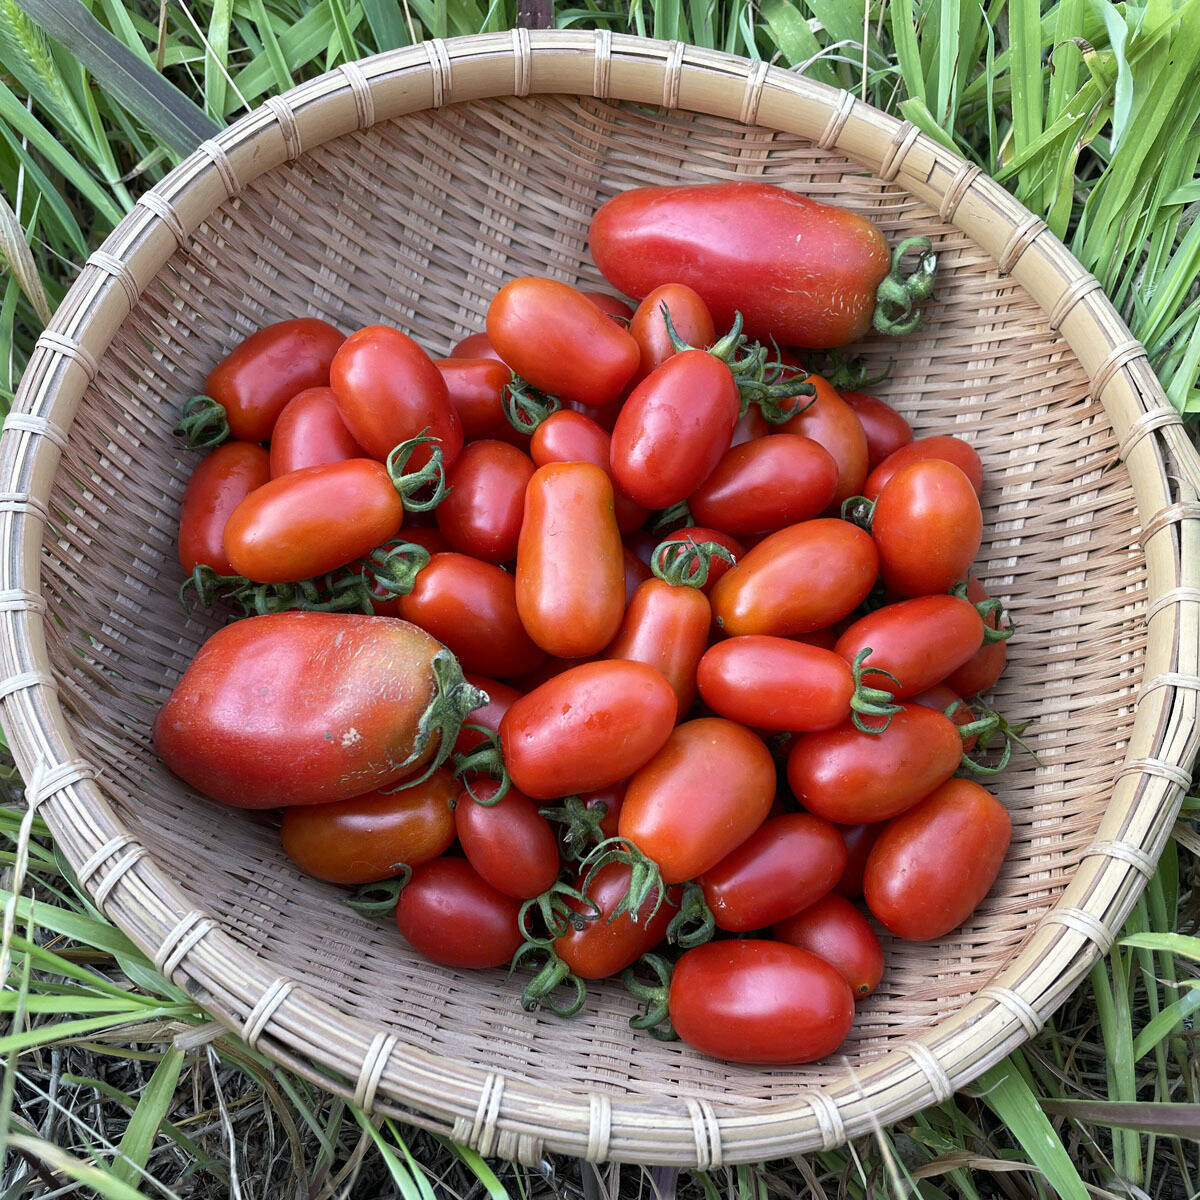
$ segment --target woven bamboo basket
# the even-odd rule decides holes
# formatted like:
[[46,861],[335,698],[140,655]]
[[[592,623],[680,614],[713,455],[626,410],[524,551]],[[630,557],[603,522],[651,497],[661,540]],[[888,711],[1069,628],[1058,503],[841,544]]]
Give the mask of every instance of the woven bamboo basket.
[[[588,1158],[709,1167],[826,1147],[949,1096],[1036,1032],[1111,942],[1149,875],[1174,821],[1195,753],[1200,634],[1200,467],[1137,342],[1092,279],[1038,220],[976,168],[867,104],[779,69],[681,45],[592,32],[515,32],[419,45],[344,67],[268,102],[195,153],[138,204],[86,266],[34,352],[0,445],[2,701],[4,727],[36,805],[98,906],[222,1024],[288,1067],[359,1104],[447,1134],[486,1153],[534,1162],[551,1149]],[[927,233],[941,255],[936,300],[918,336],[862,347],[874,364],[896,363],[881,392],[923,433],[957,427],[981,452],[987,476],[982,580],[1008,603],[1019,630],[995,702],[1013,722],[1028,720],[1038,760],[1019,755],[995,787],[1014,817],[1013,850],[990,898],[961,929],[932,945],[890,944],[884,985],[861,1009],[850,1042],[831,1062],[774,1071],[730,1066],[628,1030],[633,1004],[616,986],[598,987],[576,1021],[523,1013],[503,972],[456,973],[417,959],[389,923],[371,924],[343,904],[339,890],[300,876],[279,851],[273,816],[229,811],[190,793],[155,760],[148,733],[154,712],[214,623],[179,608],[174,536],[180,496],[194,461],[170,436],[180,401],[200,389],[209,366],[256,326],[291,315],[320,315],[348,329],[383,319],[410,332],[435,354],[482,324],[489,297],[506,278],[534,272],[604,286],[585,249],[588,218],[603,199],[632,185],[761,177],[871,215],[891,239]]]

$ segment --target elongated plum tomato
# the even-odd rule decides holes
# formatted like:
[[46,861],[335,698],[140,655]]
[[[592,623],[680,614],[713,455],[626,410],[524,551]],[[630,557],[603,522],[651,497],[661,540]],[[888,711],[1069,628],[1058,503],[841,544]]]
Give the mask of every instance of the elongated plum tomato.
[[924,941],[941,937],[962,923],[975,909],[996,881],[1011,839],[1011,820],[1003,805],[978,784],[964,779],[951,779],[917,805],[888,824],[871,850],[864,877],[864,895],[871,912],[891,933],[908,940]]
[[621,409],[612,433],[611,462],[613,477],[622,493],[650,509],[667,508],[690,496],[714,469],[728,447],[738,418],[740,398],[729,366],[702,350],[686,350],[669,358],[634,388]]
[[855,685],[849,664],[834,652],[786,638],[746,635],[719,641],[706,650],[695,675],[703,702],[716,713],[757,729],[805,732],[834,728],[850,718]]
[[863,876],[869,851],[885,826],[885,823],[864,823],[851,825],[836,825],[846,847],[847,857],[846,867],[834,890],[840,895],[850,898],[861,896]]
[[503,362],[488,338],[486,332],[481,331],[466,336],[454,345],[450,352],[450,358],[457,359],[491,359],[497,362]]
[[390,792],[376,791],[334,803],[284,808],[280,829],[282,847],[290,859],[304,872],[328,882],[356,885],[394,877],[406,867],[415,867],[442,854],[455,840],[455,821],[452,805],[460,788],[450,771],[439,768],[426,780],[410,788]]
[[549,799],[603,788],[627,778],[651,759],[667,741],[674,724],[677,704],[675,694],[667,680],[656,670],[640,662],[602,661],[582,664],[561,673],[514,702],[501,721],[500,734],[505,764],[515,786],[534,799]]
[[469,443],[447,475],[448,492],[435,511],[438,526],[454,550],[494,564],[515,560],[524,511],[526,487],[535,470],[533,462],[519,449],[502,441],[486,439]]
[[325,387],[316,387],[300,392],[287,403],[277,419],[271,436],[270,453],[271,476],[276,477],[307,467],[368,456],[350,433],[341,418],[332,389]]
[[[452,466],[463,446],[463,429],[459,416],[450,401],[444,377],[427,354],[408,336],[390,326],[376,325],[360,329],[347,338],[330,365],[330,381],[342,419],[354,438],[374,458],[384,461],[395,446],[426,431],[440,443],[445,468]],[[428,444],[417,447],[409,461],[409,469],[418,469],[428,463],[432,449]]]
[[205,393],[223,406],[233,438],[251,442],[268,441],[281,410],[293,396],[308,388],[328,385],[332,359],[345,339],[343,334],[327,322],[312,318],[300,318],[271,324],[250,335],[212,369],[206,380]]
[[867,734],[848,723],[832,730],[804,735],[798,739],[788,759],[787,774],[794,797],[808,810],[831,821],[846,824],[887,820],[911,807],[955,773],[962,759],[962,744],[956,725],[940,712],[920,706],[910,706],[892,715],[888,728]]
[[248,495],[229,516],[224,533],[224,549],[235,573],[262,583],[294,582],[327,573],[366,554],[399,533],[404,517],[402,501],[383,465],[373,460],[360,458],[304,468],[269,481]]
[[898,412],[884,401],[868,394],[854,391],[844,391],[839,394],[859,419],[867,441],[869,470],[872,470],[894,452],[913,441],[914,434],[906,419]]
[[894,473],[875,502],[870,529],[879,552],[881,576],[893,594],[912,597],[943,593],[965,578],[982,541],[982,512],[975,492],[966,476],[954,465],[937,459],[913,463]]
[[633,315],[629,329],[639,347],[640,361],[636,379],[643,379],[676,353],[661,310],[664,303],[670,314],[673,327],[681,340],[692,347],[706,349],[717,339],[712,317],[703,300],[695,290],[683,284],[668,283],[655,288],[645,296]]
[[530,638],[546,652],[561,658],[584,657],[601,652],[618,632],[625,608],[624,555],[614,510],[612,483],[603,471],[587,462],[555,463],[538,468],[529,481],[516,558],[515,584],[517,609]]
[[832,456],[819,444],[806,437],[782,434],[750,441],[727,450],[705,481],[689,497],[688,506],[695,521],[737,535],[775,531],[819,515],[830,504],[838,484],[838,468]]
[[678,725],[659,752],[630,778],[619,821],[619,835],[656,862],[667,884],[693,879],[716,865],[762,825],[776,794],[776,771],[771,755],[761,739],[745,727],[720,718],[701,718]]
[[466,442],[489,438],[503,440],[519,446],[528,446],[528,438],[515,430],[506,417],[503,405],[505,391],[512,377],[511,370],[496,358],[450,358],[433,361],[445,383],[450,403],[458,415]]
[[839,638],[835,650],[849,664],[866,648],[872,649],[863,678],[869,686],[885,688],[900,700],[915,695],[943,680],[980,650],[984,634],[983,622],[973,604],[956,596],[942,595],[921,597],[884,606],[852,623]]
[[[959,696],[970,697],[992,688],[1003,673],[1007,657],[1007,641],[1001,640],[982,645],[971,658],[947,676],[946,682]],[[966,599],[974,605],[989,599],[988,593],[975,578],[970,577],[967,584]],[[997,610],[987,614],[984,618],[984,625],[997,630],[1001,624],[1001,612]]]
[[464,754],[484,743],[485,736],[477,730],[468,728],[469,724],[479,726],[498,734],[500,722],[512,703],[523,695],[519,690],[497,680],[467,672],[466,681],[486,695],[487,702],[468,713],[454,746],[454,754]]
[[938,435],[917,439],[896,450],[871,471],[860,491],[868,499],[877,499],[885,485],[897,471],[916,462],[934,459],[949,462],[956,466],[967,476],[977,496],[981,495],[983,479],[982,466],[979,456],[970,444],[958,437],[947,435]]
[[864,916],[843,896],[832,893],[773,927],[771,935],[774,939],[809,951],[834,967],[850,986],[856,999],[864,998],[875,990],[883,976],[884,954],[878,938]]
[[189,576],[197,565],[205,564],[221,575],[235,574],[224,551],[224,532],[229,516],[248,495],[267,482],[270,473],[268,452],[254,443],[231,441],[218,447],[203,458],[193,471],[184,494],[181,506],[178,544],[180,563]]
[[502,678],[520,675],[538,668],[545,655],[529,638],[519,618],[512,577],[499,567],[458,553],[435,554],[418,574],[412,592],[398,598],[399,615],[429,631],[457,657],[465,670]]
[[465,682],[454,656],[425,631],[404,621],[345,613],[288,612],[244,619],[217,631],[202,646],[158,714],[152,731],[156,750],[167,766],[187,783],[216,800],[241,808],[268,808],[333,802],[389,786],[417,774],[430,759],[446,757],[465,715],[483,702],[482,693]]
[[869,456],[866,435],[859,418],[836,390],[822,376],[808,375],[808,381],[816,389],[816,395],[809,404],[803,396],[792,402],[805,407],[780,428],[779,433],[805,437],[818,443],[831,455],[837,466],[837,482],[830,505],[835,514],[845,499],[861,492],[868,473]]
[[521,377],[542,391],[591,406],[604,406],[617,399],[633,376],[639,361],[638,347],[629,332],[600,309],[595,302],[565,283],[544,278],[521,277],[503,286],[493,299],[487,314],[487,336],[503,360]]
[[890,269],[887,241],[873,223],[847,209],[823,204],[771,184],[746,182],[632,189],[616,195],[597,210],[589,230],[589,247],[594,261],[614,288],[640,299],[662,283],[688,284],[704,299],[718,328],[728,328],[741,310],[749,337],[765,340],[772,335],[782,345],[829,349],[858,339],[868,329],[874,310],[876,289]]
[[768,536],[741,557],[737,566],[723,575],[712,590],[711,598],[716,622],[727,635],[752,634],[795,636],[823,629],[851,613],[867,597],[877,578],[878,556],[874,542],[863,530],[838,519],[820,518],[788,527]]
[[499,967],[508,963],[523,939],[518,924],[520,901],[490,886],[465,859],[441,856],[417,868],[401,893],[394,915],[402,936],[422,955],[443,965],[459,968]]
[[652,578],[641,584],[635,593],[616,637],[605,652],[606,659],[639,661],[654,667],[668,680],[676,694],[680,719],[686,712],[695,696],[697,666],[705,652],[711,627],[711,608],[707,597],[699,590],[686,586],[673,586],[660,579]]
[[736,933],[763,928],[795,913],[820,899],[834,887],[847,861],[844,843],[833,824],[808,813],[790,813],[767,820],[744,842],[703,875],[699,881],[718,927]]
[[[479,803],[465,789],[459,794],[454,813],[454,822],[460,843],[469,862],[487,882],[505,894],[521,899],[531,898],[548,889],[557,878],[559,867],[558,841],[550,824],[539,812],[533,801],[511,787],[497,803]],[[500,785],[492,779],[473,784],[472,791],[483,801],[493,801]]]
[[760,939],[713,941],[687,951],[676,964],[669,989],[669,1017],[682,1041],[703,1053],[728,1061],[779,1066],[815,1061],[833,1052],[847,1037],[854,1017],[854,1000],[850,987],[834,967],[807,951],[791,945]]

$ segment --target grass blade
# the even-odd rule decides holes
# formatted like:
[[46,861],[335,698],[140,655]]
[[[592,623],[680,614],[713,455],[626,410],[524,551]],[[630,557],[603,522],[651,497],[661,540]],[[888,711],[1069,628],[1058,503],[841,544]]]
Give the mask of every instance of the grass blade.
[[6,261],[13,276],[43,324],[48,324],[52,315],[43,284],[19,221],[5,197],[0,193],[0,253]]
[[384,51],[405,46],[410,42],[399,4],[394,0],[361,0],[363,11],[377,50]]
[[132,1185],[143,1175],[155,1138],[171,1107],[184,1060],[184,1052],[172,1046],[165,1054],[146,1085],[118,1146],[118,1156],[110,1167],[114,1177]]

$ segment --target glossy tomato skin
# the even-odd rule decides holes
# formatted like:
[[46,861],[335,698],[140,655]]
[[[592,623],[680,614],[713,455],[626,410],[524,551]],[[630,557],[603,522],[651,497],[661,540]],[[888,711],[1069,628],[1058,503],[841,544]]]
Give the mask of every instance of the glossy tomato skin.
[[711,608],[707,597],[697,589],[685,586],[673,586],[656,577],[642,583],[635,593],[616,637],[604,653],[607,659],[643,662],[657,669],[671,685],[677,698],[679,719],[686,712],[695,696],[697,666],[705,652],[711,626]]
[[495,889],[482,878],[465,859],[440,857],[417,868],[402,891],[394,914],[401,934],[421,955],[443,965],[458,968],[483,968],[507,965],[523,939],[518,926],[519,901]]
[[1006,810],[989,792],[968,779],[951,779],[904,814],[889,823],[870,852],[864,879],[864,895],[871,911],[890,932],[908,940],[924,941],[939,938],[961,924],[978,906],[996,880],[1011,839],[1011,821]]
[[516,600],[521,619],[532,640],[546,652],[561,658],[584,657],[601,652],[616,634],[624,614],[625,576],[623,548],[615,517],[612,482],[602,470],[586,462],[553,463],[537,469],[528,484],[516,558]]
[[803,808],[840,824],[884,821],[910,808],[954,774],[962,759],[962,745],[956,726],[939,711],[911,705],[894,714],[883,732],[865,733],[848,722],[833,730],[805,735],[798,739],[788,759],[787,773],[792,792]]
[[452,358],[433,361],[446,386],[448,398],[462,426],[464,442],[493,438],[523,447],[528,445],[528,438],[514,429],[506,417],[503,406],[505,391],[512,377],[510,369],[496,358],[475,358]]
[[401,617],[429,631],[458,658],[464,670],[495,677],[519,676],[538,667],[545,655],[527,636],[518,614],[512,576],[497,566],[454,552],[434,555],[417,576],[413,591],[397,600]]
[[[887,688],[899,700],[915,695],[942,681],[977,652],[983,642],[983,622],[972,604],[956,596],[943,595],[920,597],[888,605],[860,618],[848,627],[837,642],[836,650],[849,664],[866,647],[872,650],[864,677],[867,685]],[[883,676],[883,670],[895,678]]]
[[836,969],[804,949],[763,939],[713,941],[685,952],[676,965],[669,990],[669,1016],[682,1041],[707,1055],[729,1061],[767,1065],[792,1065],[824,1058],[844,1042],[854,1018],[854,1002],[851,989]]
[[716,713],[757,729],[807,732],[832,728],[849,719],[855,686],[849,665],[837,653],[786,638],[746,635],[717,642],[706,650],[697,670],[697,682],[702,699]]
[[[946,682],[958,694],[965,697],[975,696],[993,687],[1003,673],[1007,658],[1007,641],[1002,640],[982,645],[976,653],[947,677]],[[973,577],[969,577],[967,587],[966,597],[973,605],[989,599],[988,591]],[[1000,628],[1001,614],[997,611],[988,614],[984,619],[985,626],[995,629]]]
[[845,846],[847,855],[846,866],[834,890],[837,894],[849,898],[861,897],[864,870],[870,850],[885,826],[883,822],[836,826]]
[[515,786],[534,799],[542,800],[604,788],[628,777],[650,760],[666,742],[674,724],[677,703],[674,691],[660,673],[641,662],[601,661],[570,668],[514,702],[502,720],[500,731],[505,763]]
[[884,486],[898,470],[915,462],[933,459],[947,461],[958,467],[968,478],[977,496],[981,495],[983,480],[982,464],[976,451],[963,439],[948,435],[937,435],[917,439],[897,449],[870,472],[861,490],[862,494],[872,500],[879,496]]
[[630,333],[579,291],[560,281],[524,276],[505,284],[492,300],[487,316],[487,333],[492,345],[513,370],[536,388],[558,397],[601,408],[618,398],[634,374],[639,360],[638,348]]
[[830,504],[838,483],[838,465],[824,448],[809,438],[783,434],[748,442],[728,450],[705,481],[689,496],[689,508],[696,521],[738,535],[773,531],[818,516]]
[[497,362],[503,362],[488,338],[486,332],[481,331],[466,336],[454,345],[450,352],[450,358],[457,359],[491,359]]
[[391,785],[418,772],[438,748],[438,734],[409,763],[422,717],[437,692],[431,663],[442,648],[428,633],[403,621],[346,613],[289,612],[248,618],[221,628],[206,641],[158,714],[153,731],[155,748],[168,767],[192,786],[216,800],[241,808],[269,808],[338,801]]
[[844,843],[833,824],[807,813],[790,813],[765,821],[749,838],[708,871],[699,880],[718,927],[735,933],[764,928],[813,904],[832,889],[844,869],[846,858]]
[[889,252],[881,231],[863,217],[769,184],[742,182],[630,189],[610,199],[594,215],[589,232],[589,249],[604,276],[622,293],[640,298],[665,282],[691,285],[704,299],[718,328],[729,328],[737,311],[742,311],[748,336],[765,341],[771,335],[782,345],[829,349],[860,338],[869,327],[875,304],[875,290],[889,270]]
[[772,936],[775,940],[805,949],[833,966],[849,985],[856,999],[864,998],[873,992],[881,980],[884,968],[884,955],[879,941],[866,918],[843,896],[832,893],[773,927]]
[[[691,525],[665,535],[656,535],[651,539],[660,542],[677,542],[698,546],[708,543],[716,543],[730,552],[733,562],[714,556],[710,562],[707,580],[700,590],[710,597],[716,584],[745,554],[745,547],[738,539],[720,530],[701,526]],[[694,568],[689,577],[695,574]]]
[[[452,466],[463,446],[463,428],[439,369],[414,340],[390,326],[376,325],[357,330],[342,344],[330,367],[330,381],[342,419],[354,438],[373,457],[383,462],[397,445],[424,432],[439,440],[446,469]],[[428,463],[431,451],[428,445],[418,447],[407,464],[412,471]]]
[[640,364],[635,378],[639,380],[646,377],[676,353],[660,308],[665,304],[670,314],[674,329],[682,341],[695,348],[706,349],[717,339],[712,317],[700,295],[685,284],[667,283],[654,289],[645,296],[634,313],[630,325],[630,332],[639,346]]
[[[511,787],[495,804],[480,804],[465,789],[459,794],[454,812],[455,829],[467,859],[486,882],[505,894],[520,899],[531,898],[548,889],[557,878],[559,867],[558,843],[553,829],[533,801]],[[486,802],[494,797],[500,785],[491,779],[472,784],[472,791]]]
[[612,318],[617,319],[619,324],[626,325],[632,317],[634,310],[622,300],[607,293],[592,291],[585,291],[581,293],[603,312]]
[[[837,465],[838,479],[830,505],[830,511],[836,514],[844,500],[861,492],[868,474],[869,454],[865,431],[857,415],[836,390],[822,377],[809,374],[808,381],[817,391],[810,404],[778,429],[780,433],[803,436],[817,442],[831,455]],[[799,403],[804,404],[806,399],[801,396]]]
[[914,440],[913,430],[904,417],[884,401],[868,394],[854,391],[844,391],[839,393],[858,418],[863,428],[868,450],[868,466],[871,471],[893,453]]
[[193,470],[181,503],[178,547],[180,562],[185,572],[190,575],[197,565],[205,564],[221,575],[235,575],[224,550],[224,532],[229,517],[245,498],[268,481],[270,472],[268,452],[254,443],[229,441],[210,452]]
[[738,417],[740,402],[737,387],[728,366],[703,350],[687,350],[671,357],[633,389],[621,410],[612,433],[611,464],[613,477],[622,493],[650,509],[667,508],[690,496],[714,469],[728,447]]
[[233,439],[259,443],[270,439],[277,417],[291,398],[306,389],[328,385],[331,363],[345,336],[329,323],[313,318],[300,318],[271,324],[250,335],[212,369],[206,380],[205,393],[224,407]]
[[716,622],[727,635],[756,634],[793,637],[823,629],[847,616],[867,597],[877,578],[878,556],[873,540],[863,530],[838,519],[820,518],[786,528],[763,539],[740,559],[736,568],[723,575],[714,588],[711,597]]
[[226,555],[236,574],[263,583],[292,582],[322,575],[368,553],[397,534],[404,520],[403,504],[384,467],[374,460],[359,458],[309,467],[272,479],[247,496],[228,517],[223,540]]
[[503,716],[511,706],[523,693],[507,684],[491,678],[471,673],[464,673],[467,682],[483,691],[488,697],[487,703],[469,713],[455,743],[454,754],[464,754],[477,747],[485,740],[484,735],[473,729],[468,729],[466,725],[477,725],[497,733]]
[[438,527],[454,550],[493,564],[507,563],[515,559],[524,512],[526,488],[536,469],[527,454],[503,441],[485,439],[469,443],[447,474],[448,493],[435,510]]
[[623,557],[625,576],[625,601],[627,609],[640,585],[653,577],[649,568],[627,544],[623,551]]
[[440,768],[422,783],[394,792],[376,791],[334,803],[284,808],[280,829],[282,847],[290,859],[307,874],[332,883],[358,885],[399,875],[404,866],[415,867],[442,854],[455,840],[455,821],[452,806],[460,788],[450,771]]
[[982,514],[975,491],[966,476],[954,465],[937,459],[913,463],[895,473],[881,491],[873,511],[871,531],[879,552],[881,573],[887,587],[896,595],[912,597],[943,593],[965,579],[982,540]]
[[367,456],[349,432],[341,419],[332,390],[327,387],[316,387],[300,392],[289,401],[279,415],[271,435],[270,454],[271,477],[277,477],[302,468]]
[[715,866],[762,825],[775,797],[776,775],[773,759],[761,739],[745,727],[720,718],[702,718],[679,724],[658,753],[630,779],[619,819],[619,834],[657,863],[667,884],[693,879]]

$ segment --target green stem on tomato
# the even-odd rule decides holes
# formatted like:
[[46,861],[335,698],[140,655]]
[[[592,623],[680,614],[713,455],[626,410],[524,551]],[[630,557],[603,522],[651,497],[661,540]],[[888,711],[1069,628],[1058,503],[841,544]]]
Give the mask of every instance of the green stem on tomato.
[[586,856],[589,844],[599,843],[604,838],[602,824],[608,813],[608,805],[602,801],[590,806],[585,803],[579,795],[570,795],[563,798],[558,806],[547,807],[539,810],[541,816],[564,827],[562,841],[569,860],[578,861]]
[[860,495],[855,495],[844,500],[839,510],[841,519],[856,525],[870,533],[876,502]]
[[598,843],[582,862],[589,868],[579,889],[586,895],[595,876],[603,867],[616,863],[630,867],[630,881],[626,892],[607,919],[610,923],[623,913],[628,913],[631,921],[638,923],[644,906],[654,897],[652,909],[645,916],[646,921],[651,920],[663,903],[667,892],[658,865],[634,845],[617,836]]
[[230,438],[231,433],[226,411],[219,402],[206,395],[200,394],[191,397],[184,403],[179,421],[172,432],[183,439],[191,449],[212,449],[222,444]]
[[715,934],[715,918],[705,899],[703,889],[693,881],[689,881],[684,887],[679,910],[672,918],[667,929],[667,941],[685,950],[709,942]]
[[550,416],[562,408],[562,399],[536,389],[514,372],[504,391],[503,408],[505,416],[511,426],[519,433],[530,435]]
[[[485,807],[494,807],[506,796],[511,787],[511,780],[504,761],[498,734],[493,730],[479,724],[468,724],[463,727],[484,735],[484,740],[470,751],[453,755],[454,776],[461,781],[464,790],[473,802]],[[500,783],[495,793],[488,797],[482,797],[473,790],[469,775],[489,775]]]
[[[851,666],[854,688],[850,703],[852,724],[861,732],[872,734],[882,733],[890,726],[892,715],[903,710],[903,705],[894,703],[894,693],[885,689],[867,685],[863,679],[865,661],[873,651],[868,646],[857,654]],[[873,668],[870,673],[887,677],[899,686],[899,680],[891,673],[880,668]],[[863,717],[882,718],[884,724],[867,726],[864,722]]]
[[[527,943],[548,946],[574,928],[580,931],[591,921],[599,917],[599,908],[581,891],[562,881],[557,881],[544,892],[523,902],[518,915],[519,929]],[[529,929],[528,922],[532,914],[539,916],[546,931],[545,936],[540,936]]]
[[727,547],[711,541],[699,543],[687,541],[673,541],[669,539],[657,545],[650,558],[650,570],[654,576],[672,586],[683,586],[701,589],[708,582],[713,558],[719,558],[732,566],[737,561]]
[[[642,956],[635,965],[628,968],[622,973],[622,982],[628,992],[645,1005],[643,1011],[628,1022],[633,1029],[646,1030],[656,1039],[666,1041],[677,1040],[678,1036],[670,1022],[669,1015],[669,990],[673,968],[669,960],[660,955],[649,953]],[[655,976],[655,982],[649,985],[638,979],[636,969],[639,965],[647,969]]]
[[[429,435],[428,426],[420,434],[400,443],[389,453],[385,466],[394,487],[400,495],[406,511],[425,512],[435,509],[448,493],[443,455],[440,439]],[[403,469],[417,449],[423,445],[432,445],[429,461],[419,469],[405,473]],[[432,492],[423,499],[418,499],[418,494],[432,488]]]
[[398,873],[395,877],[362,885],[351,895],[345,898],[345,903],[364,915],[375,915],[392,911],[396,906],[400,893],[410,880],[413,870],[407,863],[395,864]]
[[[525,1011],[545,1009],[565,1019],[577,1014],[585,1003],[587,995],[586,985],[567,966],[549,946],[533,942],[525,942],[517,950],[510,965],[510,974],[519,967],[525,966],[528,959],[534,960],[534,977],[522,992],[521,1005]],[[557,989],[564,986],[570,988],[574,994],[565,1005],[549,999]],[[536,965],[536,959],[545,954],[545,960],[540,967]]]
[[[891,269],[877,289],[874,325],[877,331],[889,336],[903,336],[914,331],[922,321],[921,304],[931,296],[937,258],[928,237],[910,237],[902,241],[893,251]],[[906,275],[903,270],[902,261],[907,253],[913,250],[919,251],[919,256],[913,271]]]

